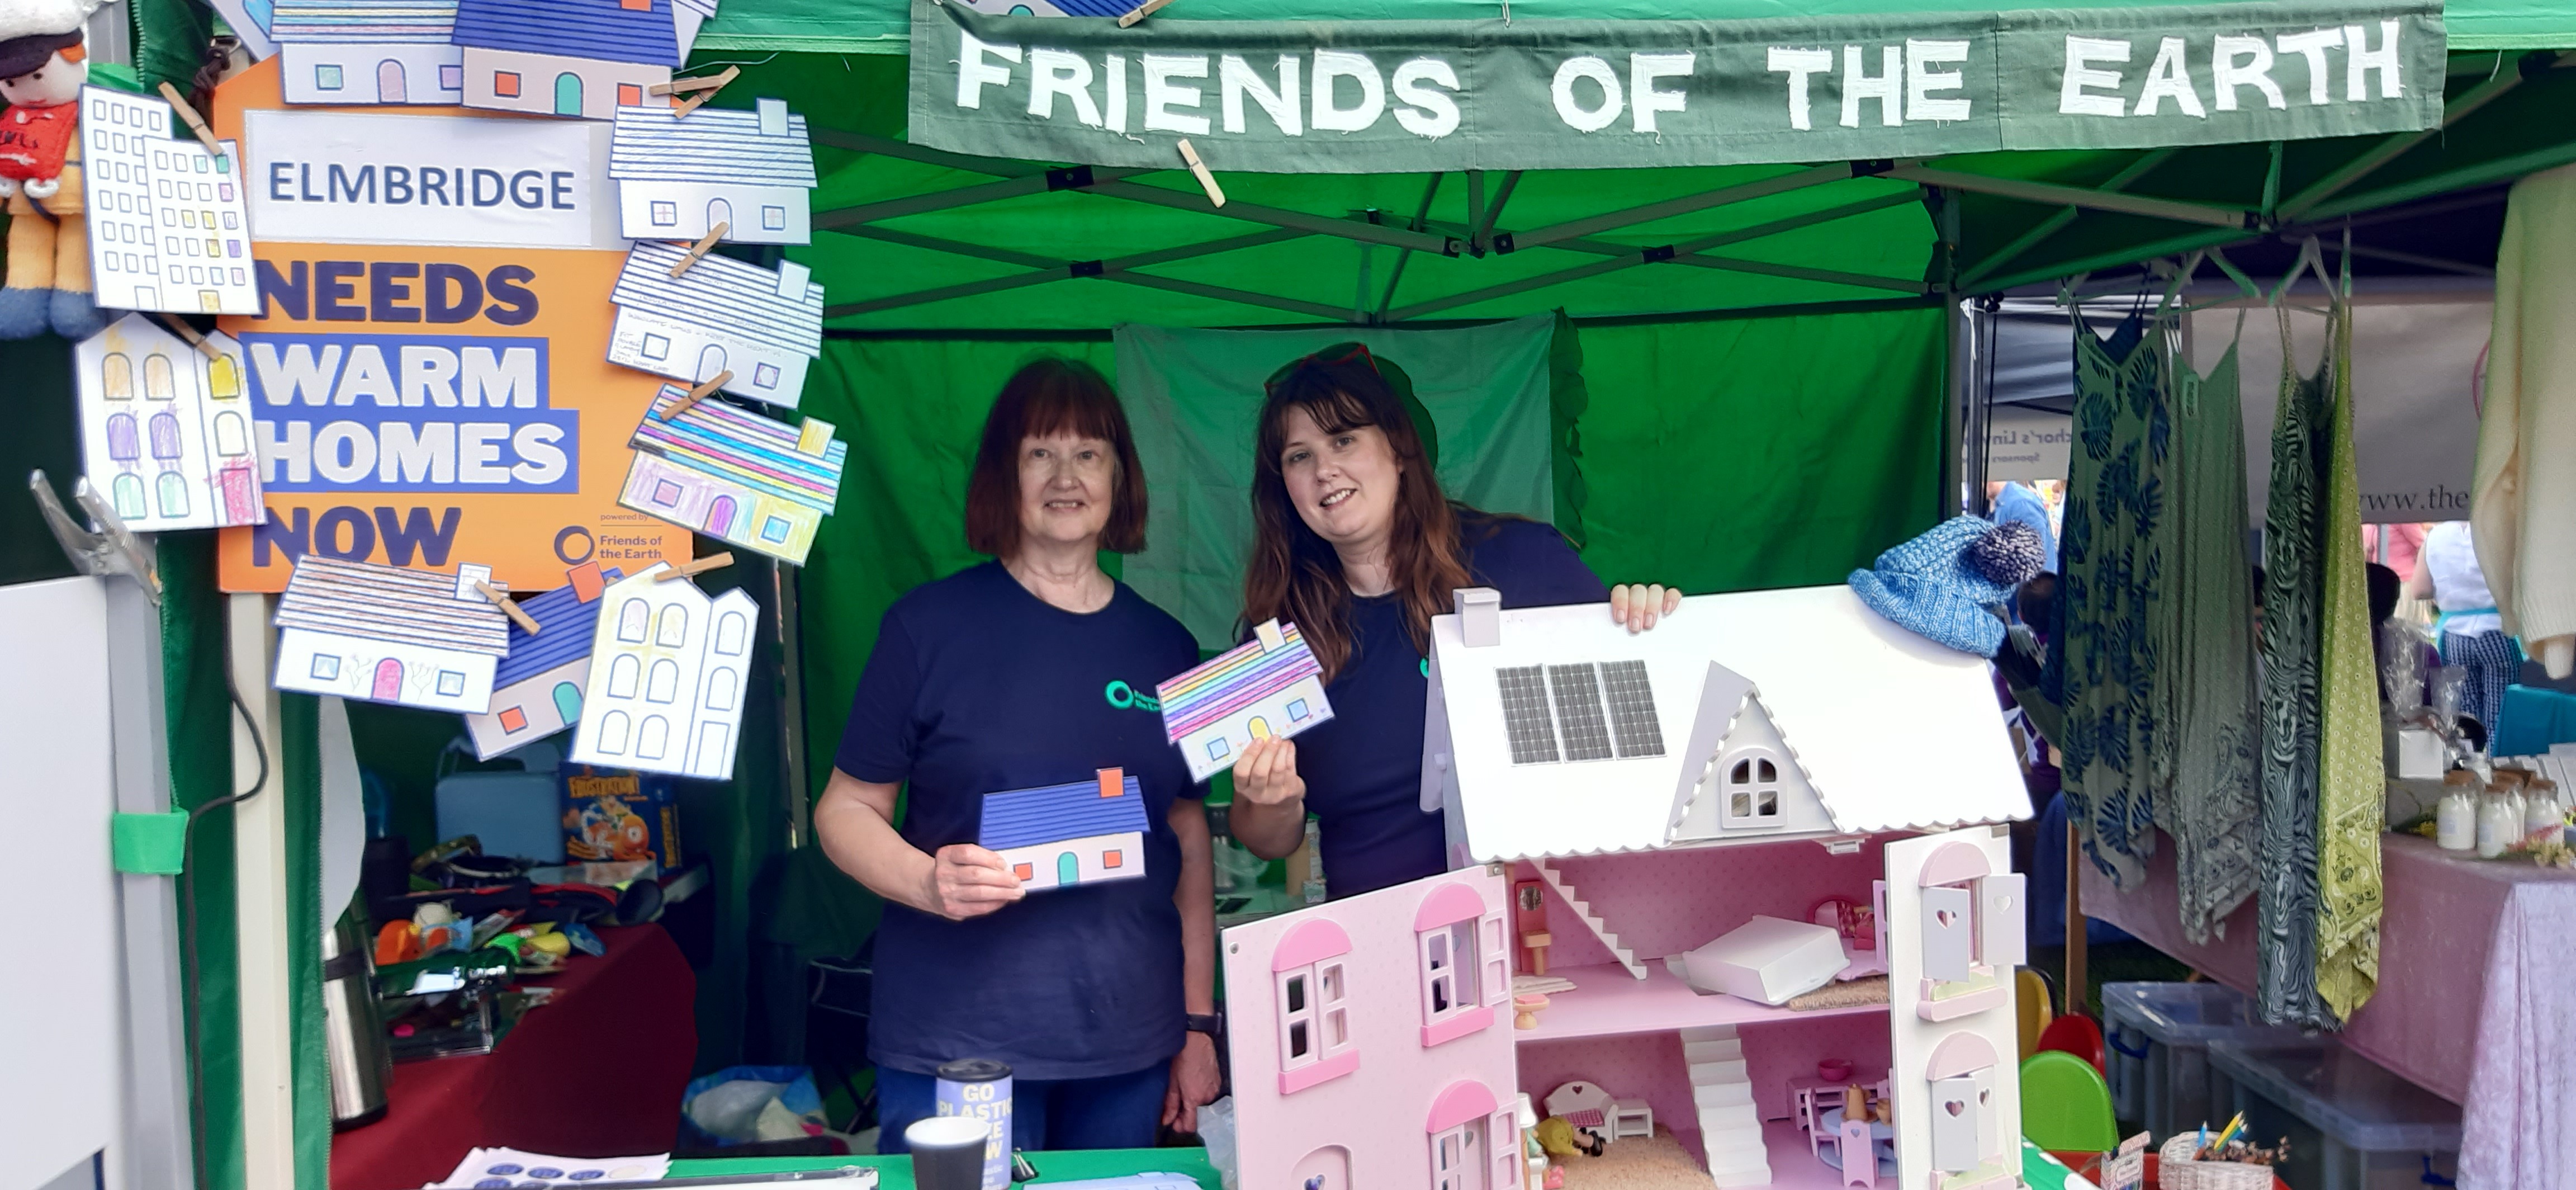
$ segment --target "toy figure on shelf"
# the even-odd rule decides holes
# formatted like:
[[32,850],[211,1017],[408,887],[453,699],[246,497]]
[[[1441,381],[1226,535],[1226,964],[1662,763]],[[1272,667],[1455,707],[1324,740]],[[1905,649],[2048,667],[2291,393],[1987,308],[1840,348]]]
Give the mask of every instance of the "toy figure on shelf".
[[6,286],[0,290],[0,339],[27,339],[50,330],[75,341],[98,333],[104,325],[93,298],[78,139],[79,96],[87,77],[83,25],[99,0],[11,0],[0,6],[0,94],[10,105],[0,116],[0,195],[7,199],[8,220]]

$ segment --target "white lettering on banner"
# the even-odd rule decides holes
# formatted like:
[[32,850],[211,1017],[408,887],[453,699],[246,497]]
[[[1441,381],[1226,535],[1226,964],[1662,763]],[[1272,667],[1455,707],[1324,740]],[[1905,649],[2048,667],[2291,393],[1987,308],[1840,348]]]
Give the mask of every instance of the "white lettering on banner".
[[1087,126],[1100,127],[1103,121],[1088,92],[1093,75],[1089,60],[1068,51],[1040,48],[1031,51],[1028,64],[1031,72],[1031,92],[1027,109],[1029,114],[1041,118],[1052,118],[1054,101],[1060,94],[1072,104],[1076,119]]
[[2254,86],[2272,109],[2286,109],[2286,97],[2269,75],[2274,59],[2270,46],[2260,36],[2220,35],[2213,40],[2212,76],[2215,108],[2221,111],[2238,110],[2237,90],[2244,86]]
[[969,109],[981,109],[981,89],[987,85],[1008,86],[1012,76],[1008,69],[992,65],[983,60],[987,54],[1013,64],[1021,63],[1023,54],[1019,46],[989,44],[968,34],[961,33],[960,63],[957,90],[957,106]]
[[2379,73],[2380,98],[2402,98],[2401,61],[2399,54],[2400,24],[2394,20],[2380,21],[2381,42],[2379,50],[2366,50],[2366,33],[2363,26],[2353,25],[2344,27],[2347,50],[2347,101],[2364,103],[2369,97],[2365,80],[2370,71]]
[[1219,59],[1220,104],[1224,129],[1231,134],[1245,132],[1244,100],[1249,97],[1267,114],[1274,125],[1287,136],[1303,135],[1299,58],[1285,53],[1277,57],[1277,87],[1273,87],[1239,55],[1227,54]]
[[1770,73],[1788,73],[1788,108],[1791,127],[1798,130],[1812,129],[1809,79],[1815,75],[1831,72],[1834,60],[1832,52],[1821,49],[1796,49],[1774,46],[1767,49],[1767,68]]
[[[2330,74],[2325,55],[2327,50],[2341,47],[2346,39],[2342,28],[2326,28],[2303,33],[2278,35],[2275,48],[2281,55],[2298,54],[2305,58],[2309,84],[2309,103],[2313,106],[2324,106],[2330,102]],[[2168,44],[2178,43],[2180,38],[2167,38]]]
[[1881,74],[1873,78],[1865,72],[1862,46],[1845,45],[1842,52],[1842,74],[1840,80],[1842,100],[1840,123],[1845,128],[1858,128],[1861,102],[1873,100],[1879,103],[1882,126],[1899,126],[1904,122],[1899,93],[1903,72],[1902,48],[1895,46],[1881,47]]
[[[1364,54],[1349,51],[1319,50],[1313,54],[1311,127],[1319,131],[1359,132],[1367,129],[1379,119],[1385,108],[1385,87],[1378,66]],[[1354,81],[1359,90],[1359,105],[1347,109],[1339,106],[1338,82],[1345,77]]]
[[2060,114],[2120,117],[2127,114],[2126,104],[2120,96],[2095,93],[2120,88],[2122,72],[2094,68],[2096,63],[2130,61],[2132,47],[2129,41],[2070,36],[2065,39],[2066,52],[2061,87]]
[[2306,70],[2308,106],[2333,104],[2331,50],[2345,50],[2346,102],[2370,101],[2369,76],[2377,73],[2380,99],[2403,98],[2399,22],[2383,21],[2377,48],[2364,51],[2369,39],[2363,27],[2354,26],[2281,34],[2271,41],[2256,35],[2220,34],[2208,39],[2206,62],[2211,82],[2210,101],[2205,107],[2192,75],[2191,44],[2182,36],[2163,37],[2133,106],[2123,100],[2123,72],[2101,69],[2099,64],[2132,61],[2133,44],[2126,40],[2067,36],[2059,112],[2073,116],[2162,115],[2169,100],[2174,111],[2191,118],[2208,119],[2208,107],[2224,113],[2240,110],[2240,90],[2252,87],[2269,109],[2287,109],[2289,97],[2273,72],[2280,63],[2295,56]]
[[[1618,119],[1624,107],[1620,83],[1615,72],[1604,59],[1592,56],[1581,56],[1562,62],[1555,75],[1551,87],[1554,105],[1562,122],[1580,132],[1595,132],[1607,127]],[[1588,79],[1598,86],[1602,98],[1598,108],[1584,108],[1575,96],[1574,83]]]
[[2164,100],[2171,99],[2181,113],[2191,117],[2205,119],[2207,114],[2192,84],[2188,70],[2185,41],[2181,36],[2161,38],[2158,54],[2150,68],[2135,109],[2136,114],[2146,116],[2159,115]]
[[1965,98],[1933,98],[1933,92],[1962,90],[1965,84],[1962,72],[1957,70],[1937,71],[1929,68],[1938,63],[1965,63],[1971,46],[1964,40],[1933,40],[1909,39],[1906,43],[1907,94],[1905,118],[1910,121],[1963,121],[1971,117],[1971,101]]
[[1166,131],[1195,136],[1206,136],[1211,128],[1205,116],[1180,114],[1171,110],[1174,106],[1194,108],[1200,106],[1203,94],[1200,88],[1175,85],[1172,79],[1205,79],[1208,74],[1208,62],[1204,56],[1146,54],[1141,57],[1144,76],[1145,130]]
[[245,112],[248,211],[254,236],[263,242],[620,249],[616,203],[604,200],[609,124],[601,121],[546,121],[496,117],[418,115],[285,109]]
[[1126,56],[1119,54],[1109,54],[1104,60],[1106,78],[1105,87],[1106,126],[1109,131],[1123,133],[1128,129],[1127,107],[1128,81]]
[[1427,138],[1444,137],[1455,131],[1461,122],[1461,111],[1450,93],[1461,89],[1455,70],[1448,62],[1435,58],[1424,57],[1410,60],[1399,66],[1393,74],[1391,86],[1400,105],[1395,112],[1395,118],[1406,130]]
[[1695,67],[1696,53],[1673,54],[1632,53],[1630,67],[1630,107],[1634,129],[1639,132],[1657,132],[1657,112],[1684,112],[1687,98],[1684,92],[1659,90],[1654,84],[1661,78],[1690,77]]

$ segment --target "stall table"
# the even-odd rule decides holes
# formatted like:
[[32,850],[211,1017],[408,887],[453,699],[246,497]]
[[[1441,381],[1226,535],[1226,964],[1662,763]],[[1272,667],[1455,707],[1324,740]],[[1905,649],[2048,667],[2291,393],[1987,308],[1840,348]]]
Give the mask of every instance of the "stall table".
[[[2576,1188],[2576,1162],[2556,1128],[2525,1128],[2533,1086],[2528,1073],[2576,1066],[2576,981],[2564,924],[2576,920],[2576,872],[2540,868],[2526,860],[2479,860],[2442,852],[2431,840],[2389,833],[2382,836],[2384,901],[2377,991],[2339,1035],[2345,1045],[2464,1108],[2463,1186]],[[2088,864],[2082,872],[2082,911],[2121,928],[2222,982],[2250,994],[2255,986],[2256,909],[2251,901],[2224,921],[2224,937],[2196,946],[2180,936],[2172,851],[2169,845],[2150,860],[2142,887],[2121,893]]]
[[659,925],[598,929],[606,954],[576,958],[558,975],[523,977],[523,984],[556,988],[549,1003],[530,1010],[489,1054],[395,1064],[383,1119],[334,1136],[330,1164],[330,1190],[407,1190],[446,1178],[473,1147],[508,1147],[580,1158],[668,1152],[676,1140],[681,1095],[695,1057],[694,976],[676,944]]

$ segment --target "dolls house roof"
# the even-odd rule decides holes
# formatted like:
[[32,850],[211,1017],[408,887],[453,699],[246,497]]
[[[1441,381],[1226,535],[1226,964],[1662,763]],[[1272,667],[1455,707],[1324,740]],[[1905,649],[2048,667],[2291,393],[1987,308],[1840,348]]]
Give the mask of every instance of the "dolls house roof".
[[1631,634],[1594,605],[1510,610],[1469,609],[1486,644],[1472,647],[1460,614],[1434,619],[1432,704],[1424,771],[1426,805],[1445,805],[1454,858],[1492,860],[1625,852],[1667,847],[1703,779],[1743,732],[1758,730],[1821,804],[1821,814],[1759,839],[1863,833],[2026,818],[2031,812],[1986,661],[1926,642],[1873,614],[1844,586],[1691,597],[1647,633]]

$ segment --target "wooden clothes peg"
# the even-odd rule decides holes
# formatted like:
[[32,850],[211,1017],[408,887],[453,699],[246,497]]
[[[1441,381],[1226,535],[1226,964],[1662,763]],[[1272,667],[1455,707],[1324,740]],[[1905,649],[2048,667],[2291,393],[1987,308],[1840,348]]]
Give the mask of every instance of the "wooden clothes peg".
[[1178,150],[1183,160],[1203,189],[1213,206],[1222,208],[1226,202],[1226,196],[1210,170],[1199,157],[1189,140],[1183,139],[1177,142]]
[[171,313],[160,312],[156,315],[175,333],[210,360],[221,360],[224,354],[203,335],[182,319]]
[[655,576],[658,582],[689,578],[701,573],[731,565],[734,559],[728,550],[664,570]]
[[675,421],[702,400],[720,389],[733,378],[734,373],[727,369],[691,388],[661,419],[667,422]]
[[711,99],[726,85],[739,76],[739,67],[730,66],[722,73],[707,80],[691,80],[701,84],[690,97],[674,110],[674,120],[684,118]]
[[504,591],[488,582],[478,580],[474,585],[475,590],[496,606],[525,632],[532,636],[539,634],[542,626]]
[[729,66],[726,70],[715,75],[678,79],[665,83],[652,85],[647,90],[648,95],[662,97],[699,91],[719,89],[733,81],[740,74],[738,66]]
[[171,83],[164,81],[159,85],[159,92],[171,106],[175,115],[186,124],[210,152],[220,157],[224,155],[224,149],[209,126],[203,118]]
[[1120,28],[1128,28],[1133,26],[1174,1],[1172,0],[1144,0],[1144,2],[1118,18],[1117,23]]
[[729,221],[720,221],[713,226],[707,234],[693,244],[687,254],[670,268],[669,275],[674,280],[680,279],[719,242],[730,230]]

